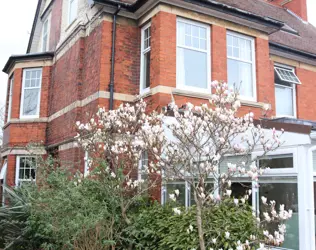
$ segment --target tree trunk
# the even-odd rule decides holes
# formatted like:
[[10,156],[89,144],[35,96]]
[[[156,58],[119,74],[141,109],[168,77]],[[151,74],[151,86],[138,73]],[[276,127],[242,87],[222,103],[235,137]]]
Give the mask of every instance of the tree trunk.
[[194,197],[196,204],[196,209],[197,213],[196,217],[198,233],[199,237],[199,242],[200,248],[201,250],[205,250],[206,249],[205,247],[204,232],[202,224],[202,216],[201,201],[198,199],[196,191],[194,191]]

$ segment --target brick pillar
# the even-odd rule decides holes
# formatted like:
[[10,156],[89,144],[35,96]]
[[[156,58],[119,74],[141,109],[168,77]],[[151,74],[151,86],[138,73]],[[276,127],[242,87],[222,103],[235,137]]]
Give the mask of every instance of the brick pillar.
[[226,28],[218,26],[213,25],[212,27],[211,34],[211,43],[212,75],[212,81],[216,80],[220,81],[224,81],[227,82],[227,58],[226,37]]
[[150,75],[151,88],[160,85],[168,86],[172,87],[176,87],[176,15],[164,12],[160,12],[152,18],[151,29],[152,33],[151,48],[151,77]]
[[272,62],[269,57],[269,43],[267,39],[256,38],[255,44],[256,58],[256,75],[257,97],[257,101],[260,102],[270,103],[272,108],[271,115],[275,115],[275,100],[274,77],[274,67]]

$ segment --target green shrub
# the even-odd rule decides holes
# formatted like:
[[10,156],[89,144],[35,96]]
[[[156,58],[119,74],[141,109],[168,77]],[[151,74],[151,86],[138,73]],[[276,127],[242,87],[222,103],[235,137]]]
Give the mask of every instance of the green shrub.
[[[181,215],[175,215],[170,204],[165,206],[160,205],[155,203],[151,206],[145,208],[135,215],[132,225],[125,230],[125,237],[134,243],[134,249],[199,249],[198,232],[196,226],[196,208],[192,207],[188,209],[181,208]],[[218,205],[203,209],[203,225],[205,232],[205,239],[208,248],[218,249],[222,248],[224,250],[231,248],[235,249],[237,241],[245,242],[252,235],[261,236],[249,205],[240,205],[238,208],[231,200],[227,200]],[[230,233],[229,239],[225,238],[225,231]],[[215,238],[216,244],[211,242]]]

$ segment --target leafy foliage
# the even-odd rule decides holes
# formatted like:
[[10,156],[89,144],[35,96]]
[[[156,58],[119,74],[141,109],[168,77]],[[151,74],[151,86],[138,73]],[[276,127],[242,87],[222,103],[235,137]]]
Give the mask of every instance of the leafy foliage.
[[[181,208],[181,215],[174,214],[172,205],[161,206],[158,204],[154,204],[145,208],[135,215],[132,225],[125,230],[126,237],[133,241],[134,249],[152,249],[153,245],[157,249],[198,249],[199,245],[198,235],[198,231],[196,227],[196,210],[194,206],[189,209]],[[232,200],[228,199],[217,205],[205,208],[202,215],[206,242],[208,248],[219,249],[221,248],[225,250],[231,248],[236,249],[236,242],[240,241],[245,242],[252,235],[263,238],[258,228],[250,206],[246,204],[236,206]],[[228,240],[222,232],[230,232],[230,236]],[[217,239],[214,244],[213,239]]]
[[[107,249],[111,246],[118,244],[121,239],[120,233],[125,224],[120,211],[120,201],[117,195],[117,179],[112,177],[108,174],[103,164],[91,173],[90,178],[84,178],[78,173],[74,178],[68,170],[56,169],[44,170],[41,175],[43,177],[38,180],[39,186],[31,185],[26,185],[19,189],[10,190],[10,193],[14,199],[10,199],[10,206],[3,207],[0,211],[0,231],[2,236],[5,240],[7,249],[87,249],[82,246],[89,244],[89,249]],[[97,239],[97,245],[94,241],[95,248],[91,248],[90,239]],[[24,246],[26,241],[33,246]]]

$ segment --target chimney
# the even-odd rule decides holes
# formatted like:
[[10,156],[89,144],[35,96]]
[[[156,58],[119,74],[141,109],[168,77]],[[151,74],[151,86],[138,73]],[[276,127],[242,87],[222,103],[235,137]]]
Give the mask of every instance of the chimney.
[[307,0],[266,0],[269,2],[275,5],[280,6],[289,10],[293,12],[300,17],[305,21],[307,21]]

